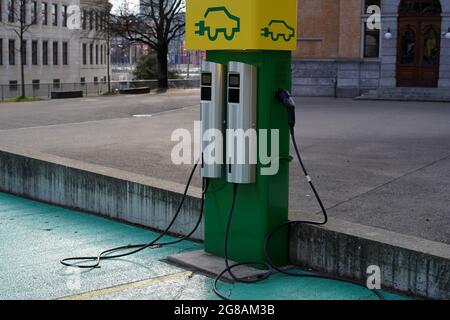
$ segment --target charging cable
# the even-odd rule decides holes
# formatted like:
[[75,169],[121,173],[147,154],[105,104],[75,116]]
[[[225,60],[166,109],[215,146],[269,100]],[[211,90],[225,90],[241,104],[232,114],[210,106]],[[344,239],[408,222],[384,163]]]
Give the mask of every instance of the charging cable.
[[[226,267],[215,279],[214,283],[213,290],[219,297],[225,300],[229,300],[230,296],[224,295],[218,288],[218,282],[227,272],[235,282],[254,283],[262,281],[269,278],[276,271],[291,276],[309,278],[315,278],[333,280],[348,283],[362,287],[374,293],[380,300],[384,300],[383,296],[379,291],[369,289],[361,283],[351,280],[316,274],[308,274],[291,272],[282,269],[276,266],[270,256],[269,251],[270,242],[276,232],[285,227],[296,224],[325,225],[328,221],[328,217],[326,209],[316,189],[312,180],[309,175],[302,159],[300,149],[295,138],[294,129],[296,121],[295,118],[295,103],[288,91],[280,89],[276,92],[275,98],[287,109],[288,117],[288,122],[290,134],[297,158],[308,183],[321,209],[323,216],[323,222],[303,221],[287,221],[277,226],[268,233],[265,239],[264,248],[265,262],[247,262],[237,263],[230,266],[228,255],[228,243],[231,224],[236,202],[237,194],[237,184],[233,184],[233,198],[225,234],[225,240],[224,255]],[[254,266],[259,265],[268,269],[266,273],[262,274],[255,278],[251,279],[245,279],[236,277],[232,270],[240,266]]]
[[[176,240],[168,242],[158,243],[159,240],[168,233],[175,222],[179,214],[187,196],[187,193],[191,184],[193,176],[198,166],[199,161],[197,161],[191,172],[183,194],[182,199],[178,207],[174,216],[168,225],[162,233],[149,243],[123,246],[114,248],[100,252],[97,256],[77,257],[66,258],[60,261],[60,263],[66,266],[73,267],[90,269],[99,267],[102,260],[115,259],[131,255],[149,248],[154,249],[169,245],[172,245],[183,241],[190,237],[198,228],[202,220],[204,209],[204,198],[208,188],[209,182],[208,178],[203,178],[202,183],[202,188],[201,209],[199,217],[192,231],[180,238]],[[93,261],[93,263],[87,264],[79,263],[85,261]],[[114,254],[122,251],[129,251],[124,253]],[[74,262],[68,262],[70,261],[76,261]]]

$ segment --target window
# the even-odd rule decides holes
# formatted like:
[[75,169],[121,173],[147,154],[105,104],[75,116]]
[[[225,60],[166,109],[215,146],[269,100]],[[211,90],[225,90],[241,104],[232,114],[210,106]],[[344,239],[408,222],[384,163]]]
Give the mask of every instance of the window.
[[86,84],[85,77],[81,77],[80,80],[80,85],[83,86]]
[[8,22],[15,22],[15,0],[8,0]]
[[94,77],[94,84],[98,84],[98,77]]
[[62,25],[63,27],[67,27],[68,13],[68,9],[67,5],[63,5],[62,8]]
[[103,45],[101,45],[100,54],[101,63],[103,66]]
[[41,9],[42,25],[47,25],[48,23],[48,4],[44,2],[42,2],[41,5]]
[[21,43],[21,49],[20,47],[21,55],[21,64],[22,62],[24,66],[25,65],[27,64],[27,41],[25,40],[24,39]]
[[98,30],[99,24],[98,14],[99,13],[95,12],[95,30]]
[[86,65],[87,63],[87,44],[83,43],[82,46],[82,61],[83,65]]
[[90,11],[89,14],[89,29],[92,30],[93,30],[93,26],[94,20],[93,11]]
[[89,48],[90,50],[89,49],[90,53],[89,51],[90,57],[90,64],[93,64],[93,53],[94,55],[93,50],[94,50],[93,48],[93,44],[90,44]]
[[38,63],[38,42],[36,41],[32,41],[32,65],[37,65]]
[[371,30],[366,27],[365,29],[364,38],[364,58],[378,58],[379,56],[380,40],[380,30]]
[[83,9],[82,16],[82,29],[85,30],[86,30],[87,24],[87,13],[86,9]]
[[33,90],[39,90],[40,88],[40,80],[32,80],[32,86]]
[[3,65],[3,40],[4,39],[0,38],[0,65]]
[[58,43],[59,42],[55,41],[54,40],[52,48],[53,50],[53,65],[58,65]]
[[44,65],[48,65],[48,41],[43,41],[42,44],[42,64]]
[[68,65],[68,44],[67,42],[63,42],[62,47],[63,61],[63,65]]
[[363,50],[362,54],[364,58],[378,58],[380,51],[380,17],[373,17],[376,11],[375,12],[373,8],[374,6],[378,7],[378,13],[381,9],[381,0],[364,0],[364,3],[362,17],[362,24],[363,30],[362,34]]
[[[27,4],[28,6],[28,1],[25,1],[25,3],[23,2],[19,2],[18,5],[16,4],[20,9],[20,17],[19,21],[24,22],[22,23],[27,24],[26,14]],[[14,1],[16,0],[12,0]]]
[[97,44],[95,47],[95,58],[96,64],[99,64],[99,47]]
[[421,15],[436,14],[440,14],[442,11],[441,5],[439,0],[402,0],[399,7],[399,15]]
[[59,89],[61,86],[60,79],[53,79],[53,88],[55,89]]
[[53,26],[57,26],[58,24],[58,17],[57,13],[58,9],[58,4],[52,4],[52,24]]
[[17,91],[18,89],[18,81],[16,80],[12,80],[14,81],[9,81],[9,90],[12,91]]
[[37,24],[37,9],[38,9],[37,5],[37,1],[33,1],[31,5],[31,23],[33,24]]
[[9,41],[8,53],[9,51],[9,65],[15,65],[15,40],[11,39]]

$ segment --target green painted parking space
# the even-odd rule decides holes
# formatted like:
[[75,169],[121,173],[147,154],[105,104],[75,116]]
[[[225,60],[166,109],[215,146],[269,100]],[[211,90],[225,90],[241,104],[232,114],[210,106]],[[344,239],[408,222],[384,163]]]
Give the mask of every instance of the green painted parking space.
[[[122,245],[148,242],[157,236],[155,232],[80,212],[25,199],[0,192],[0,299],[53,299],[68,297],[75,299],[217,299],[212,290],[213,279],[167,264],[163,261],[166,256],[190,250],[197,250],[203,248],[201,244],[188,241],[159,249],[150,249],[129,257],[101,262],[101,268],[90,270],[63,267],[59,261],[63,258],[82,255],[95,255],[100,251]],[[263,282],[249,285],[221,283],[220,288],[234,299],[377,299],[374,295],[363,288],[330,280],[294,278],[278,274]],[[403,299],[397,295],[384,293],[386,299]],[[171,237],[164,237],[163,241],[171,240]]]

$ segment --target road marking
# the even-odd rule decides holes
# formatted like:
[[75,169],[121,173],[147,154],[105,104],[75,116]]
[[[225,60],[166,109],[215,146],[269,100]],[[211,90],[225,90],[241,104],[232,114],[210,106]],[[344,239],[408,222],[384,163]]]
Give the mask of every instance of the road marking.
[[119,285],[78,294],[59,298],[55,300],[86,300],[97,297],[104,296],[108,294],[114,293],[136,288],[140,288],[161,283],[167,281],[190,277],[194,274],[190,271],[183,271],[185,272],[180,272],[163,276],[142,280]]
[[151,114],[136,114],[134,115],[133,116],[133,117],[138,118],[146,118],[154,116]]

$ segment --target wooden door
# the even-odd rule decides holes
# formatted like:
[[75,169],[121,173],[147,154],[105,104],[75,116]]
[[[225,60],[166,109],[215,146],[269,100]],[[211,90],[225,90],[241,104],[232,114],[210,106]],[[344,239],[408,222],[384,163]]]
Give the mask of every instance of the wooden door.
[[397,58],[397,86],[412,86],[437,87],[439,78],[440,39],[441,21],[441,17],[434,17],[409,16],[405,17],[399,17],[398,49]]

